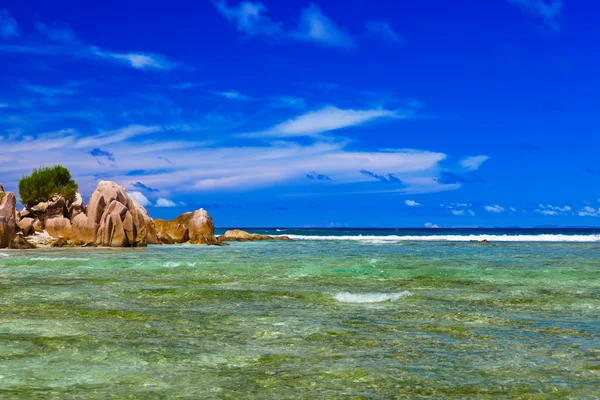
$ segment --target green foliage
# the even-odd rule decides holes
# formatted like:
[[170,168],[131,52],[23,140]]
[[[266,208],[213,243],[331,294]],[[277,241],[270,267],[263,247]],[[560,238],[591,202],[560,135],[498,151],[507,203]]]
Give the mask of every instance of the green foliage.
[[60,195],[67,199],[71,199],[75,197],[79,185],[72,179],[69,170],[61,165],[56,165],[52,167],[45,167],[38,169],[34,169],[31,174],[21,178],[19,182],[19,194],[21,198],[21,203],[28,206],[32,206],[38,203],[51,200],[54,195]]

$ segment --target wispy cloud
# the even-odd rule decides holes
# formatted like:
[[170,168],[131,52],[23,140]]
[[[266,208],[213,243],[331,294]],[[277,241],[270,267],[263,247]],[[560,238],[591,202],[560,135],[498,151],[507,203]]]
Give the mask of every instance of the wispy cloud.
[[382,109],[371,109],[363,110],[345,109],[329,106],[316,111],[309,112],[284,122],[264,131],[256,132],[243,135],[249,137],[286,137],[317,136],[327,132],[359,125],[375,120],[380,119],[398,117],[403,117],[397,111]]
[[350,48],[355,46],[355,42],[351,35],[347,33],[335,24],[331,19],[324,15],[319,7],[312,3],[309,7],[303,10],[301,16],[299,24],[296,30],[292,32],[292,36],[301,41],[313,42],[320,45],[334,47]]
[[10,13],[5,8],[0,11],[0,38],[5,39],[9,39],[14,37],[17,38],[20,36],[17,22],[15,20]]
[[486,205],[484,208],[485,210],[489,212],[498,214],[504,212],[505,210],[504,208],[499,205],[495,204],[497,205]]
[[105,158],[110,161],[115,161],[114,155],[111,152],[97,148],[95,148],[90,151],[89,150],[89,154],[96,158],[100,157],[101,158]]
[[323,174],[320,174],[314,171],[312,171],[308,174],[306,174],[306,177],[311,180],[325,181],[329,181],[333,180],[328,176]]
[[560,30],[558,20],[562,12],[564,6],[562,0],[508,0],[508,2],[517,6],[529,13],[543,18],[550,28],[556,31]]
[[322,46],[349,48],[355,45],[354,38],[335,24],[331,19],[324,15],[319,7],[313,4],[302,10],[298,24],[295,28],[290,30],[285,28],[283,23],[274,21],[267,15],[268,8],[261,3],[248,1],[241,2],[236,6],[229,6],[225,0],[214,0],[213,2],[218,12],[231,22],[236,24],[238,31],[250,36],[261,36],[282,41],[288,41],[292,40],[306,42],[311,42]]
[[421,204],[413,200],[405,200],[405,204],[410,207],[417,207],[421,206]]
[[226,91],[222,91],[216,92],[214,93],[218,95],[227,99],[244,101],[251,100],[252,98],[236,90],[230,90]]
[[364,175],[388,184],[392,183],[397,184],[401,184],[403,183],[399,178],[392,174],[382,175],[366,170],[360,170],[359,172]]
[[22,83],[20,87],[32,93],[38,94],[51,97],[61,95],[72,95],[76,93],[76,90],[73,88],[74,84],[68,84],[62,87],[49,87],[43,86],[33,85],[26,83]]
[[467,170],[473,171],[479,169],[479,168],[485,161],[489,160],[490,157],[485,155],[479,155],[477,156],[472,156],[463,158],[460,162],[461,167]]
[[405,43],[403,39],[390,25],[389,21],[368,21],[365,25],[366,30],[368,36],[382,40],[388,43],[395,44],[400,44]]
[[[174,68],[179,64],[168,60],[165,56],[143,52],[115,52],[84,43],[68,25],[56,22],[50,25],[39,22],[35,24],[35,28],[43,40],[34,40],[26,39],[10,44],[0,44],[0,52],[11,53],[19,53],[35,55],[58,56],[65,56],[77,59],[100,59],[124,64],[136,69],[145,70],[162,70]],[[15,36],[19,37],[16,23],[6,10],[1,10],[0,15],[0,37],[5,39]]]
[[148,192],[158,192],[161,190],[153,188],[147,186],[141,182],[138,181],[131,185],[133,187],[139,189],[144,190]]

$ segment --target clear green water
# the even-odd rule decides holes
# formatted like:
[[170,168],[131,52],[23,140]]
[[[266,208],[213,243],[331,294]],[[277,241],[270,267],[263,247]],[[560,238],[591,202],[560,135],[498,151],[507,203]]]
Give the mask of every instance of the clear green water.
[[[299,241],[287,243],[236,243],[229,247],[153,247],[146,249],[116,250],[87,249],[30,251],[0,251],[9,257],[0,256],[0,399],[159,399],[163,398],[268,399],[296,398],[353,399],[454,398],[593,399],[600,395],[600,246],[596,244],[567,244],[391,243],[381,244],[347,241]],[[344,302],[381,300],[387,297],[393,300],[369,303]]]

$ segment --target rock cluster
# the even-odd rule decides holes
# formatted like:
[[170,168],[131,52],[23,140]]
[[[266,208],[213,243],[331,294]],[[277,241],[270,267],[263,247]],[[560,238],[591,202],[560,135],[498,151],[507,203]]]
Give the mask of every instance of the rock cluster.
[[220,240],[224,242],[228,242],[232,241],[239,242],[255,241],[274,240],[292,240],[287,236],[271,236],[252,233],[247,232],[243,230],[236,229],[232,230],[229,230],[219,237]]
[[158,219],[154,221],[155,226],[158,239],[162,244],[184,243],[188,242],[194,244],[222,245],[221,241],[214,236],[214,224],[210,216],[207,211],[202,208],[193,212],[188,212],[181,215],[170,221]]

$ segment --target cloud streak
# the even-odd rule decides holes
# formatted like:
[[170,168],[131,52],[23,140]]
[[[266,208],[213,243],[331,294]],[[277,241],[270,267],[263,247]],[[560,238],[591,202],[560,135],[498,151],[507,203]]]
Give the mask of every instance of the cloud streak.
[[557,32],[560,28],[558,21],[564,7],[562,0],[508,0],[508,2],[520,8],[525,12],[543,18],[549,27]]
[[355,46],[355,41],[353,37],[335,24],[329,17],[325,16],[319,7],[313,4],[302,10],[297,26],[291,29],[286,29],[283,23],[274,21],[267,14],[268,8],[261,3],[248,1],[241,2],[236,6],[229,6],[225,0],[215,0],[213,3],[218,12],[229,21],[235,24],[239,32],[254,37],[263,37],[282,42],[296,41],[313,43],[321,46],[343,48],[351,48]]

